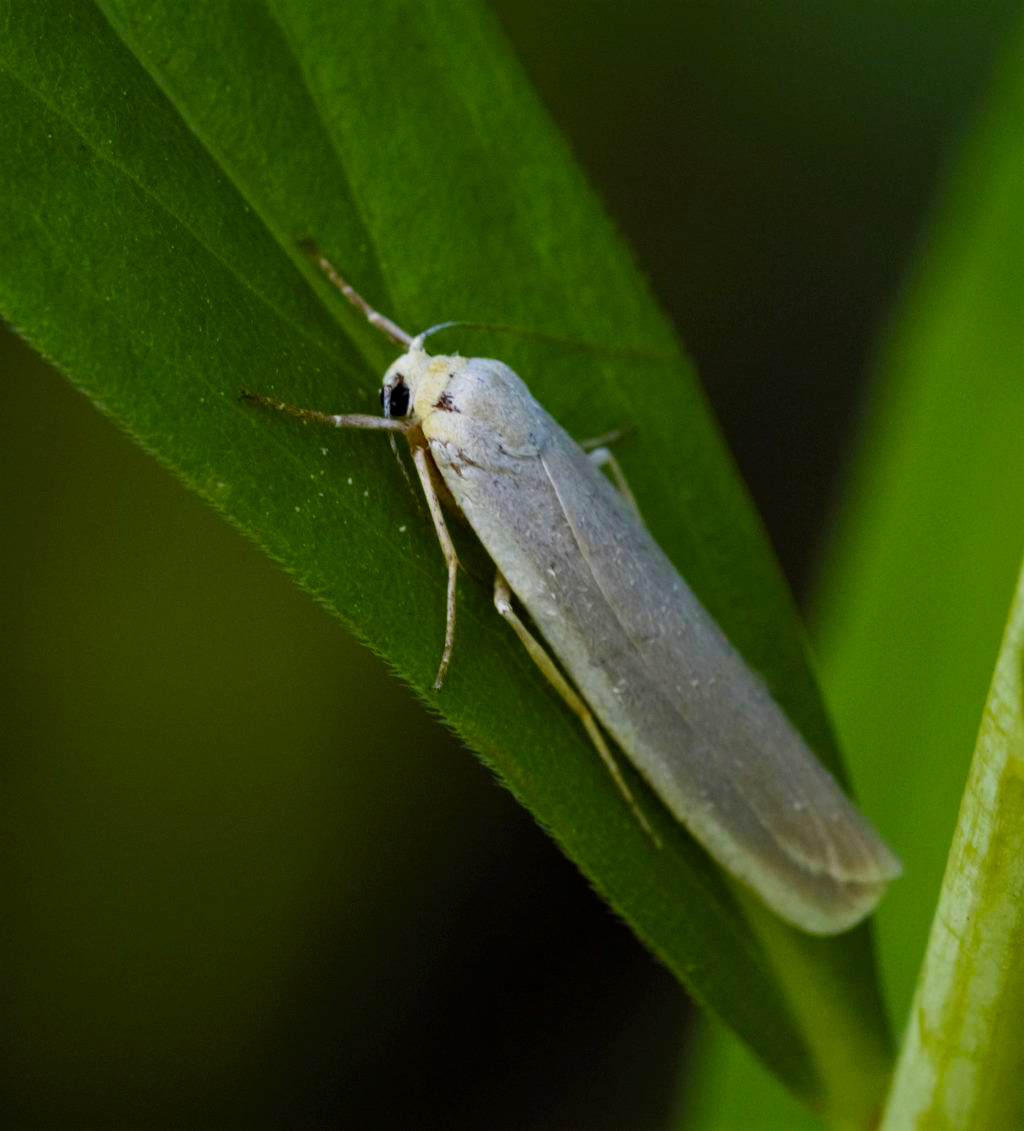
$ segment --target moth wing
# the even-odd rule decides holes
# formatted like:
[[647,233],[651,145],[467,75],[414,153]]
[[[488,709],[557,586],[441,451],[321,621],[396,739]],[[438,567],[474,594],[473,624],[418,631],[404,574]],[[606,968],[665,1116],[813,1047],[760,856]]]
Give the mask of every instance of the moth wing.
[[565,615],[584,623],[594,621],[593,603],[599,593],[609,627],[595,637],[597,661],[572,672],[598,716],[668,807],[719,860],[785,918],[814,933],[829,933],[849,928],[875,906],[885,886],[901,870],[897,860],[812,752],[760,679],[737,652],[624,501],[574,443],[559,428],[541,458],[578,554],[579,574],[590,579],[567,588],[581,597]]
[[737,652],[618,493],[566,433],[530,398],[530,445],[517,455],[499,446],[486,461],[467,459],[457,444],[432,443],[436,461],[459,506],[593,712],[672,813],[716,859],[786,920],[814,934],[834,933],[851,927],[875,906],[888,880],[899,873],[898,861],[816,758],[763,684]]

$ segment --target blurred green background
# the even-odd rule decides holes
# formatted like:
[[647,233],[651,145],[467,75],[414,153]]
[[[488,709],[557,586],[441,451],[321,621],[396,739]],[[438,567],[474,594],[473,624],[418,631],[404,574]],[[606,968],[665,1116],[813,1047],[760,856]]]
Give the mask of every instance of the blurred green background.
[[[429,1112],[447,1127],[661,1127],[669,1117],[688,1033],[683,995],[487,773],[374,660],[279,572],[10,335],[0,339],[5,395],[3,461],[3,718],[0,884],[5,910],[0,963],[0,1115],[6,1125],[418,1126]],[[651,4],[499,2],[491,5],[639,257],[693,357],[795,589],[806,592],[865,401],[864,378],[950,167],[969,133],[1021,4]],[[915,947],[907,947],[893,1000],[905,1009]],[[906,853],[869,786],[864,802]],[[937,876],[919,886],[929,906]],[[931,846],[940,876],[944,843]]]

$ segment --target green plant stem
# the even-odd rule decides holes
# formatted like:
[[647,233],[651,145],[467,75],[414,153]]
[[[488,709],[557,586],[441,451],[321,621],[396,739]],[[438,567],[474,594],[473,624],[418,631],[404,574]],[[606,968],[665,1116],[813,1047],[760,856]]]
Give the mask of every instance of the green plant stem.
[[1024,577],[1022,571],[989,694],[906,1037],[882,1127],[887,1131],[915,1128],[1008,1128],[1024,1126],[1024,1057],[1020,1040],[1020,1021],[1024,1013],[1024,726]]

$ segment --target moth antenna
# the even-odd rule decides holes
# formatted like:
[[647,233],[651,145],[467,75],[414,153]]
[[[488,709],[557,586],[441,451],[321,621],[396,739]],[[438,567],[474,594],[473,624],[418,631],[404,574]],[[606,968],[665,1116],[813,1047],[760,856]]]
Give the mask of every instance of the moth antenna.
[[414,338],[395,323],[371,306],[338,272],[311,240],[301,241],[301,246],[311,257],[325,276],[347,301],[362,313],[369,323],[396,343],[408,349],[412,344]]
[[550,342],[568,348],[645,362],[668,362],[673,360],[671,355],[653,351],[593,342],[516,325],[469,320],[454,320],[436,324],[417,335],[410,344],[410,348],[421,348],[425,339],[442,330],[453,328],[475,329],[495,333],[505,333],[531,339]]
[[460,320],[452,320],[443,322],[430,327],[417,335],[410,343],[410,349],[423,349],[423,343],[429,337],[440,331],[451,328],[465,327],[476,328],[491,328],[479,323]]

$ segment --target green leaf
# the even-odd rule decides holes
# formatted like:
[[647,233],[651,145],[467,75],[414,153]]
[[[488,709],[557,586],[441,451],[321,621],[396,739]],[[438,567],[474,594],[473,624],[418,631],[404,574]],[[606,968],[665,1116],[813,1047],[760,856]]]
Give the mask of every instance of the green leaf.
[[859,784],[893,838],[911,881],[882,907],[878,921],[894,1016],[903,1017],[908,1009],[936,902],[979,723],[1024,546],[1024,447],[1021,443],[1024,397],[1021,360],[1021,315],[1024,310],[1024,165],[1021,161],[1021,116],[1024,109],[1024,22],[1019,17],[1005,38],[985,103],[966,137],[904,302],[880,357],[874,421],[864,435],[844,521],[821,590],[818,621],[823,680],[840,734],[857,759]]
[[[634,267],[488,17],[474,6],[401,2],[322,5],[294,0],[265,6],[138,3],[0,5],[4,217],[0,230],[0,308],[5,316],[130,432],[262,545],[387,660],[497,771],[604,895],[698,999],[730,1023],[788,1085],[820,1109],[869,1108],[877,1100],[889,1052],[866,927],[832,941],[806,938],[756,910],[749,914],[717,868],[633,781],[667,844],[659,853],[636,825],[579,729],[490,608],[490,568],[466,531],[457,534],[464,562],[456,652],[448,682],[439,696],[429,690],[443,634],[444,570],[429,524],[379,436],[319,433],[239,404],[242,386],[329,411],[372,411],[389,348],[321,279],[298,245],[311,237],[376,305],[411,330],[454,316],[511,323],[588,344],[587,348],[509,339],[494,344],[555,416],[579,437],[631,426],[618,454],[654,533],[712,612],[832,767],[836,756],[788,596],[695,381]],[[476,337],[462,348],[487,353]]]
[[1024,576],[1022,572],[994,674],[923,967],[910,1016],[910,1023],[882,1126],[893,1130],[906,1127],[1019,1127],[1024,1119],[1024,1047],[1019,1024],[1024,1008],[1024,968],[1020,961],[1024,939],[1024,792]]
[[[823,683],[870,812],[878,813],[905,865],[905,878],[882,904],[877,920],[894,1017],[906,1017],[935,908],[972,748],[1024,543],[1021,346],[1024,245],[1024,167],[1020,159],[1020,124],[1024,110],[1024,24],[1007,41],[988,99],[967,137],[878,363],[873,404],[819,596],[816,624]],[[752,1066],[746,1053],[717,1038],[703,1058],[709,1070],[704,1127],[733,1126],[742,1116],[731,1104],[739,1096],[773,1126],[795,1126],[785,1100]],[[976,1119],[952,1126],[1010,1127],[1014,1121]]]

